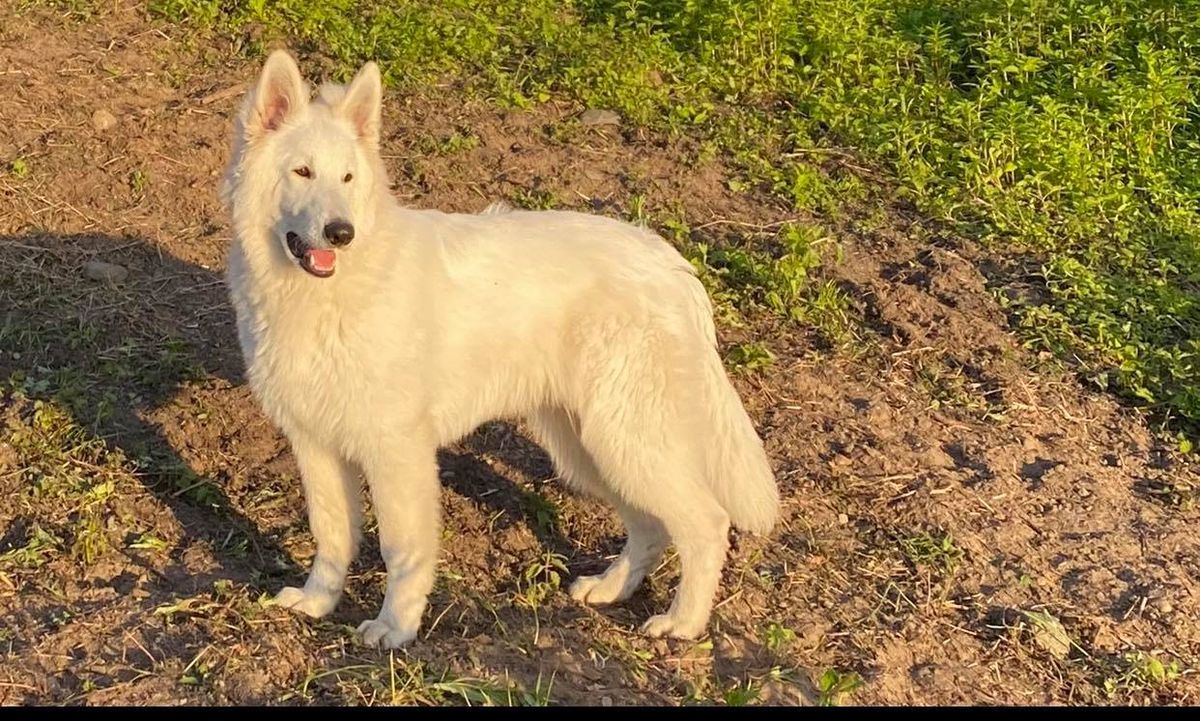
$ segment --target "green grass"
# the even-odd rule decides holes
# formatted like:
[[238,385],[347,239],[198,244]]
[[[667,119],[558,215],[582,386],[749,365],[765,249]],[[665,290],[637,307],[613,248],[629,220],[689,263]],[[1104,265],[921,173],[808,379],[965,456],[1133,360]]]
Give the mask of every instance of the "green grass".
[[29,174],[29,166],[27,161],[22,158],[17,158],[8,163],[8,169],[11,174],[18,179],[23,178]]
[[[52,517],[44,517],[28,531],[24,544],[0,555],[0,568],[8,566],[35,568],[63,552],[88,568],[113,546],[105,525],[112,517],[111,503],[118,486],[128,479],[124,455],[108,447],[73,420],[70,414],[57,402],[29,399],[21,386],[0,382],[0,407],[15,410],[3,437],[17,454],[19,477],[24,481],[21,493],[10,499],[18,508],[39,502],[51,502],[58,510]],[[23,416],[23,423],[14,420]]]
[[755,342],[750,342],[733,345],[729,350],[725,359],[728,367],[735,371],[743,373],[752,373],[772,365],[774,361],[774,356],[763,344]]
[[388,83],[409,87],[438,76],[469,78],[468,87],[508,105],[524,106],[559,94],[615,110],[634,123],[701,134],[736,159],[746,175],[739,188],[760,184],[801,207],[835,213],[840,201],[861,195],[861,183],[851,176],[831,180],[814,163],[860,155],[887,169],[921,210],[997,247],[1030,250],[1037,258],[1029,280],[1045,287],[1047,302],[1012,306],[1013,321],[1031,346],[1055,351],[1094,383],[1178,421],[1176,427],[1193,435],[1200,425],[1200,143],[1195,106],[1200,42],[1200,10],[1195,3],[1164,0],[809,0],[500,0],[481,13],[474,1],[448,0],[374,4],[349,0],[246,0],[151,0],[150,7],[167,18],[235,31],[253,23],[334,58],[343,78],[365,59],[379,60]]
[[[787,223],[775,233],[740,244],[709,245],[706,241],[685,244],[683,248],[713,298],[718,317],[730,324],[738,324],[743,313],[758,310],[772,313],[815,329],[830,341],[841,343],[852,338],[856,326],[849,297],[832,281],[820,279],[817,270],[825,260],[822,251],[832,246],[835,261],[840,254],[834,242],[820,228]],[[762,348],[734,347],[728,360],[736,367],[760,368],[770,362],[770,355]],[[677,238],[685,233],[676,230]]]
[[862,687],[863,681],[859,674],[853,671],[841,671],[830,668],[823,673],[818,682],[819,700],[819,706],[835,706],[840,704],[845,697]]
[[537,609],[559,590],[563,578],[569,576],[565,556],[547,551],[525,568],[521,575],[515,597],[516,601],[532,609]]
[[927,532],[900,538],[899,543],[902,553],[917,567],[929,567],[944,573],[953,573],[963,559],[963,552],[955,543],[951,535],[932,535]]
[[777,622],[770,622],[765,628],[763,632],[763,638],[764,646],[770,651],[774,653],[780,652],[796,641],[796,633],[791,629]]

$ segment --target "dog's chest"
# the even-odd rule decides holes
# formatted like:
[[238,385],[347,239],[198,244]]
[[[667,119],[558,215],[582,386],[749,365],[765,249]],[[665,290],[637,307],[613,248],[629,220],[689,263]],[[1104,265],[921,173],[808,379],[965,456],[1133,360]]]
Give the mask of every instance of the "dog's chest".
[[281,425],[326,433],[341,428],[359,427],[371,412],[373,397],[367,390],[370,371],[362,362],[363,349],[356,348],[343,320],[333,315],[302,307],[278,312],[262,318],[257,329],[254,354],[248,361],[248,378],[252,388],[267,412]]

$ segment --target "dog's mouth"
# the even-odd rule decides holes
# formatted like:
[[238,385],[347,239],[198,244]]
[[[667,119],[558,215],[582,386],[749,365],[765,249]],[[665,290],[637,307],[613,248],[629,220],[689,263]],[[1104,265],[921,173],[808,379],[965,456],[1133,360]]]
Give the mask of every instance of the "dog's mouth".
[[314,247],[294,232],[287,232],[286,237],[287,247],[303,269],[312,275],[321,278],[330,277],[335,272],[336,253],[330,249]]

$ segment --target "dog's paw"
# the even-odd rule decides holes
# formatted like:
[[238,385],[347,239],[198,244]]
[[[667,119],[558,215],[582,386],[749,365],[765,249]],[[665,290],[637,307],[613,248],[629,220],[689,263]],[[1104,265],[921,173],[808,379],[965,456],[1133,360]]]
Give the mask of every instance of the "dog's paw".
[[338,598],[334,595],[307,592],[303,589],[289,586],[282,589],[273,599],[274,604],[306,615],[315,618],[320,618],[330,613],[336,605]]
[[407,644],[416,638],[418,629],[417,627],[397,629],[382,619],[372,619],[363,622],[357,629],[365,645],[382,649],[397,649]]
[[706,621],[696,622],[682,622],[670,614],[661,614],[650,617],[641,627],[641,633],[653,638],[668,637],[679,639],[692,640],[703,634],[707,625]]
[[583,576],[576,579],[569,588],[569,595],[577,601],[591,605],[605,605],[625,600],[631,595],[634,589],[625,589],[624,579],[615,574],[600,574],[602,575]]

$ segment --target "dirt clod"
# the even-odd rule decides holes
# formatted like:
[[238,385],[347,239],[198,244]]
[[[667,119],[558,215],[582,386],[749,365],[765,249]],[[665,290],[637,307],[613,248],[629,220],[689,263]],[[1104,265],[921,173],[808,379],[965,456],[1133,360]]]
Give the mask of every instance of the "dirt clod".
[[579,117],[579,121],[582,125],[589,126],[615,126],[620,125],[621,121],[620,117],[616,112],[605,109],[587,109]]

